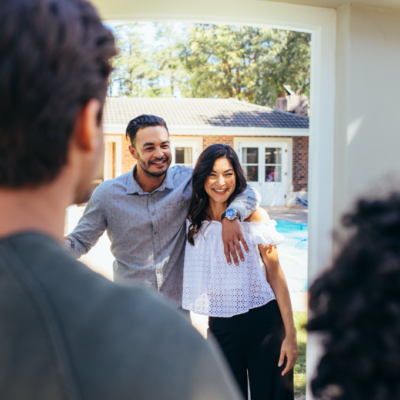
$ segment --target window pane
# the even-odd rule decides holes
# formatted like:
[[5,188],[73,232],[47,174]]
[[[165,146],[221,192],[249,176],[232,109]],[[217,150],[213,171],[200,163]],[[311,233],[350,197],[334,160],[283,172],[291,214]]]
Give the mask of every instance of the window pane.
[[252,164],[250,163],[258,164],[258,148],[243,148],[242,155],[242,163],[245,164]]
[[247,176],[247,180],[251,182],[258,182],[258,166],[243,166],[243,169],[245,173]]
[[265,181],[268,182],[281,182],[282,180],[282,173],[281,166],[266,166],[265,169]]
[[280,148],[265,148],[265,164],[281,164],[282,162],[282,149]]
[[175,150],[175,163],[178,164],[187,164],[192,165],[192,147],[176,147]]

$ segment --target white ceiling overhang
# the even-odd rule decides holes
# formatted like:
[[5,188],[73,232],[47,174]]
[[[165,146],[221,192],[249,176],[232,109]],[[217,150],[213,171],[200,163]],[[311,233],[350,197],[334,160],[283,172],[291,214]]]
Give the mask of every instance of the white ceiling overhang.
[[[397,9],[400,10],[400,0],[345,0],[274,0],[274,2],[302,5],[331,8],[337,8],[347,4],[360,5],[383,8]],[[259,0],[262,1],[269,1],[267,0]]]
[[[221,15],[221,8],[230,9],[243,5],[250,6],[250,2],[268,2],[272,7],[276,4],[311,6],[323,8],[337,8],[347,4],[360,5],[398,10],[400,11],[400,0],[276,0],[272,1],[266,0],[203,0],[200,2],[197,0],[145,0],[92,0],[93,4],[97,7],[101,15],[104,20],[154,20],[154,15],[163,16],[158,20],[185,20],[184,16],[188,14],[193,14],[193,10],[196,9],[198,17],[197,22],[210,18],[214,10],[216,15]],[[176,3],[179,3],[178,8]]]

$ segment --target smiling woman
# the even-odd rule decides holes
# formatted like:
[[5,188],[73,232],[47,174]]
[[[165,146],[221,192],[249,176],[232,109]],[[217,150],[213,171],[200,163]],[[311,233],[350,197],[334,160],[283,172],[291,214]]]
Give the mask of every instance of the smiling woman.
[[191,229],[189,229],[188,236],[189,243],[194,244],[193,237],[198,231],[203,220],[206,219],[214,219],[206,213],[210,213],[209,204],[214,201],[217,206],[219,215],[215,215],[219,221],[226,208],[223,208],[224,203],[230,204],[234,197],[243,192],[247,185],[246,178],[236,154],[232,148],[227,145],[217,144],[208,147],[200,156],[193,173],[193,195],[190,210]]
[[217,340],[242,391],[243,396],[247,399],[249,381],[252,400],[259,400],[267,398],[274,400],[286,400],[293,399],[293,368],[298,352],[291,304],[286,281],[279,263],[276,247],[284,238],[275,229],[276,221],[271,221],[264,209],[257,209],[242,225],[244,239],[248,244],[247,252],[240,265],[232,266],[225,260],[222,243],[217,239],[221,236],[222,225],[221,220],[231,211],[235,214],[233,207],[227,209],[237,194],[243,192],[246,183],[245,176],[236,154],[230,146],[217,144],[207,147],[200,156],[193,173],[193,194],[187,223],[188,237],[185,253],[182,307],[195,313],[209,316],[209,335]]

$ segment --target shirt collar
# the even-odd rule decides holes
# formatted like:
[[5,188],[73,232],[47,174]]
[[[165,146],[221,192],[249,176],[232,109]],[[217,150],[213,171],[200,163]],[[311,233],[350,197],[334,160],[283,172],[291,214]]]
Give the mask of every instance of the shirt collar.
[[[137,182],[134,178],[134,174],[136,169],[136,165],[135,165],[131,172],[128,175],[126,194],[137,194],[142,195],[149,194],[148,192],[144,192]],[[173,173],[170,168],[168,168],[165,179],[164,180],[160,186],[153,191],[153,193],[157,191],[162,191],[166,189],[166,188],[170,189],[174,189]]]

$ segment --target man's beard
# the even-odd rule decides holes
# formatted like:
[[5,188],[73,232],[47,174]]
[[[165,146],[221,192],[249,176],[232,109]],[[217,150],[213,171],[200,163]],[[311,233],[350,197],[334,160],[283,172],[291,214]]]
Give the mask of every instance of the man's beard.
[[[167,167],[164,171],[160,172],[153,172],[149,171],[149,163],[147,163],[139,157],[138,162],[139,163],[142,170],[148,175],[154,177],[160,177],[166,174],[171,162],[171,161],[170,157],[169,159],[165,157],[162,160],[165,160],[167,164]],[[157,160],[160,161],[162,161],[161,160]]]

